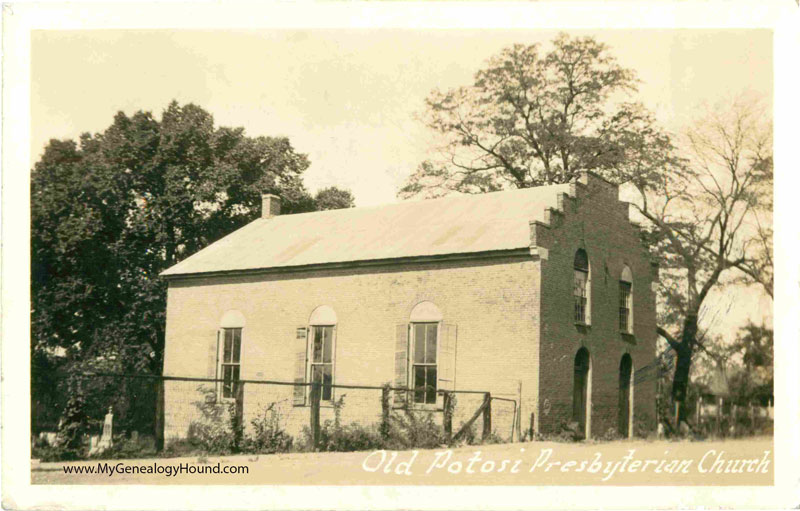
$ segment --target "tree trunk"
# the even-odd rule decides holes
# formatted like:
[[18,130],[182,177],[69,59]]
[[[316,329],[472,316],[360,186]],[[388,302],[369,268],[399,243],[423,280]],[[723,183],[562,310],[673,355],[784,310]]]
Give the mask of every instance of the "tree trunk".
[[[164,349],[165,343],[165,328],[160,324],[156,324],[153,331],[154,342],[150,344],[154,354],[150,359],[149,363],[151,372],[153,374],[159,375],[163,374]],[[157,320],[158,323],[161,323]]]
[[677,416],[675,420],[675,425],[679,428],[681,421],[685,421],[687,417],[687,413],[685,401],[687,394],[693,351],[693,347],[696,341],[696,337],[698,329],[697,322],[697,313],[689,313],[684,323],[680,342],[672,345],[676,355],[676,365],[673,378],[672,395],[673,401],[678,404]]

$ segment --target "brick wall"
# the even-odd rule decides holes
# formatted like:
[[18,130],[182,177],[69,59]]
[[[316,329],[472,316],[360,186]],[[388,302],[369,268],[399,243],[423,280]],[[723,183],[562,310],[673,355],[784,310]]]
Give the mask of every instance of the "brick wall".
[[[457,325],[456,388],[486,391],[498,396],[518,398],[521,389],[523,414],[534,407],[538,379],[536,363],[538,325],[535,312],[538,301],[538,263],[525,256],[479,261],[443,262],[397,266],[229,277],[198,278],[171,281],[168,293],[165,369],[167,375],[213,377],[213,363],[209,362],[209,349],[213,347],[223,313],[234,308],[244,314],[241,379],[294,381],[296,328],[306,326],[313,309],[323,304],[333,308],[338,318],[335,349],[335,384],[381,385],[393,381],[396,326],[408,322],[412,308],[421,301],[432,301],[442,311],[444,323]],[[279,403],[287,431],[296,436],[308,422],[308,408],[292,406],[291,387],[245,385],[245,424],[271,402]],[[192,404],[200,399],[193,385],[182,384],[168,385],[165,394],[166,438],[183,437],[195,415]],[[380,391],[337,390],[337,395],[346,394],[342,417],[344,421],[377,422],[380,415]],[[480,404],[481,396],[459,395],[453,428],[468,418]],[[506,438],[510,433],[512,414],[498,401],[493,429]],[[333,419],[333,409],[325,406],[321,412],[321,420]]]
[[[542,302],[539,388],[540,393],[537,423],[540,432],[556,432],[562,423],[572,420],[574,362],[577,351],[582,347],[588,348],[591,359],[591,436],[602,435],[617,424],[619,397],[619,370],[621,358],[626,352],[632,356],[634,372],[652,363],[656,353],[655,297],[650,284],[657,275],[645,249],[640,243],[636,227],[629,223],[627,205],[618,201],[618,188],[590,174],[584,176],[572,189],[571,193],[560,198],[561,211],[551,211],[549,225],[532,224],[532,244],[541,248],[542,279],[541,298]],[[582,327],[575,324],[573,304],[573,265],[575,253],[580,247],[588,253],[590,266],[591,312],[590,326]],[[648,428],[654,428],[655,406],[655,385],[654,372],[649,372],[649,378],[634,385],[634,421],[640,421]],[[633,336],[627,338],[619,332],[619,278],[626,263],[633,273]]]
[[[209,348],[214,346],[221,317],[232,308],[244,314],[242,379],[294,381],[296,328],[307,326],[312,310],[323,304],[333,308],[338,318],[335,352],[335,384],[381,385],[393,381],[396,326],[408,322],[412,308],[421,301],[432,301],[442,311],[445,323],[457,325],[456,389],[489,391],[496,396],[521,399],[522,429],[528,429],[532,412],[536,431],[552,432],[572,417],[574,355],[584,346],[591,353],[591,430],[594,437],[617,425],[620,358],[627,352],[632,356],[634,371],[651,364],[655,356],[655,299],[650,285],[656,273],[627,215],[627,205],[619,202],[617,188],[586,174],[569,195],[561,195],[559,209],[549,211],[547,224],[531,224],[531,255],[489,259],[236,276],[171,280],[168,293],[165,375],[213,377],[213,363],[209,365]],[[296,436],[308,422],[308,408],[292,406],[292,387],[264,387],[248,385],[245,391],[245,424],[273,401],[280,408],[287,431]],[[591,267],[591,326],[577,327],[573,318],[573,257],[579,246],[587,251]],[[165,394],[167,438],[183,437],[193,417],[190,404],[197,392],[184,384],[168,386]],[[337,395],[346,394],[342,420],[375,423],[380,415],[380,391],[337,390]],[[634,332],[628,343],[618,330],[619,278],[625,263],[633,272]],[[646,428],[654,428],[655,379],[651,378],[634,385],[634,415]],[[494,402],[493,429],[504,438],[509,436],[513,416],[507,403]],[[482,396],[459,395],[454,422],[455,429],[479,407]],[[333,419],[333,410],[329,405],[321,410],[321,420]]]

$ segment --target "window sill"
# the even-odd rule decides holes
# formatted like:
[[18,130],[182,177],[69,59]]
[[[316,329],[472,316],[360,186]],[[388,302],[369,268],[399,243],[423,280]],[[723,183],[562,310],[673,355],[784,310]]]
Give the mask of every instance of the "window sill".
[[[323,409],[331,409],[335,408],[335,406],[332,401],[321,401],[320,404],[320,408]],[[307,402],[303,404],[293,404],[292,406],[295,408],[311,408],[311,403]]]
[[620,337],[622,341],[633,345],[636,345],[637,343],[636,339],[634,335],[629,333],[621,332]]
[[574,322],[575,326],[578,331],[582,333],[586,333],[591,329],[591,325],[583,322]]
[[[412,411],[419,412],[423,411],[432,412],[443,412],[443,407],[439,405],[429,404],[414,404],[408,408]],[[401,411],[406,409],[406,406],[393,406],[392,409],[394,411]]]

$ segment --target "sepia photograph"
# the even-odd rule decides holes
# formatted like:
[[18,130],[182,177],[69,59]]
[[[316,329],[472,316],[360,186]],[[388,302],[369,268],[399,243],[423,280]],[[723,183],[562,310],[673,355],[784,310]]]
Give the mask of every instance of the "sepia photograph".
[[[500,487],[607,487],[609,499],[623,487],[773,488],[777,485],[776,456],[782,447],[775,420],[798,395],[777,390],[775,364],[796,375],[796,359],[779,361],[775,350],[774,133],[776,74],[775,30],[771,27],[535,27],[295,26],[262,27],[32,28],[29,32],[29,137],[23,162],[29,259],[14,271],[30,292],[12,355],[31,380],[16,386],[28,435],[2,438],[23,450],[31,492],[79,487],[108,496],[137,487],[173,486],[175,497],[215,487],[359,488],[397,487],[394,508],[462,508],[480,501],[409,503],[400,495],[466,485],[489,492]],[[212,501],[137,501],[133,493],[116,507],[201,508]],[[722,505],[711,493],[695,493],[682,507]],[[387,507],[377,501],[349,500],[337,508]],[[297,500],[259,506],[330,508]],[[75,506],[50,493],[46,509]],[[3,356],[12,353],[4,330]],[[231,501],[216,508],[243,509]],[[739,505],[763,507],[744,497]]]

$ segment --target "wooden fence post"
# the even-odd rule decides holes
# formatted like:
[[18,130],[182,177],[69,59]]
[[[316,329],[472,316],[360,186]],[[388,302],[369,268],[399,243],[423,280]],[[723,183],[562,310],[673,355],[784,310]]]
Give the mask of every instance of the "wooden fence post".
[[453,416],[452,403],[451,399],[452,399],[451,393],[447,391],[443,391],[443,424],[445,436],[449,444],[452,438],[452,420]]
[[518,383],[517,405],[515,417],[516,425],[517,437],[517,441],[520,442],[522,441],[522,428],[521,424],[522,420],[522,382],[521,379]]
[[697,416],[696,420],[698,424],[698,425],[702,425],[703,409],[703,398],[701,394],[698,399]]
[[737,432],[738,413],[738,407],[735,403],[732,406],[732,417],[731,430],[734,437],[735,437]]
[[530,434],[529,440],[533,441],[534,439],[535,419],[535,412],[531,412],[530,417],[530,421],[529,436]]
[[156,380],[156,412],[154,428],[155,442],[155,447],[157,452],[161,452],[164,447],[164,381],[161,377]]
[[722,416],[723,398],[719,396],[717,404],[717,421],[716,427],[718,436],[721,435],[722,421]]
[[389,385],[383,386],[381,397],[381,406],[382,410],[381,415],[381,420],[380,431],[382,438],[387,439],[389,434],[390,401],[390,389]]
[[234,383],[235,389],[234,423],[234,447],[236,451],[240,450],[243,437],[243,408],[244,382],[237,381]]
[[310,402],[311,406],[310,415],[310,424],[312,435],[312,440],[313,448],[316,449],[319,447],[320,433],[320,403],[321,391],[319,383],[311,383]]
[[488,439],[491,434],[492,430],[492,426],[491,421],[492,421],[491,402],[491,394],[488,392],[484,394],[484,401],[485,405],[483,413],[483,432],[482,439],[484,440]]
[[[479,416],[483,415],[484,419],[484,433],[486,430],[486,408],[491,404],[491,399],[485,399],[481,405],[467,422],[463,424],[461,428],[455,435],[452,439],[454,442],[459,440],[473,425]],[[485,396],[489,396],[488,392]],[[490,415],[489,418],[490,421]]]

